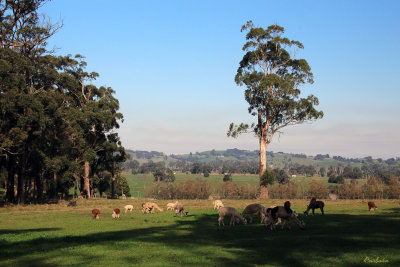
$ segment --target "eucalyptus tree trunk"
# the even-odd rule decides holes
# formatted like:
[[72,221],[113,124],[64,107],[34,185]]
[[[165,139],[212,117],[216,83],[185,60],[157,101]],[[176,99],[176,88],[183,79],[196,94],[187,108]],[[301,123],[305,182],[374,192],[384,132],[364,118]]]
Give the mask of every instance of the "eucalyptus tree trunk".
[[259,174],[259,178],[261,179],[267,169],[267,161],[266,157],[267,145],[265,141],[265,140],[262,139],[264,138],[260,138],[260,146],[259,157],[260,161],[259,163],[260,167]]
[[87,198],[90,198],[90,191],[89,174],[89,162],[87,161],[85,161],[84,166],[84,183],[83,190],[85,195],[86,193]]
[[115,197],[115,179],[114,174],[111,180],[111,198],[114,199]]
[[32,177],[30,181],[29,191],[30,193],[30,197],[31,201],[35,200],[36,198],[36,189],[35,178]]
[[74,173],[74,180],[75,178],[74,187],[74,197],[77,198],[78,196],[77,192],[78,186],[78,177],[76,173]]
[[17,196],[17,200],[18,204],[24,204],[25,200],[25,192],[24,188],[25,182],[25,176],[27,157],[27,146],[25,143],[23,146],[23,150],[20,161],[18,173],[18,177]]
[[51,197],[56,198],[58,197],[57,184],[57,175],[55,171],[53,174],[53,196]]
[[268,186],[261,183],[262,178],[265,173],[267,169],[267,159],[266,155],[268,143],[267,140],[267,132],[262,125],[263,125],[261,118],[261,114],[260,110],[258,115],[259,131],[259,143],[260,147],[259,156],[259,162],[260,168],[259,172],[260,184],[260,194],[259,198],[264,199],[270,198],[269,197],[268,190]]
[[115,197],[115,179],[116,181],[115,174],[115,168],[116,164],[114,161],[112,171],[111,186],[111,198],[114,199]]
[[14,172],[15,162],[13,154],[8,157],[8,161],[7,164],[8,164],[7,168],[8,172],[8,176],[6,182],[6,193],[5,191],[6,198],[6,202],[14,202]]

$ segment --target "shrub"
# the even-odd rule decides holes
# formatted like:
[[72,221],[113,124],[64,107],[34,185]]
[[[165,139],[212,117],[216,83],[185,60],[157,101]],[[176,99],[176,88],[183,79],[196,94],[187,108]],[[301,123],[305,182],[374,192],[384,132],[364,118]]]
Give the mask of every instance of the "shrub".
[[322,198],[322,199],[327,197],[328,191],[324,182],[319,180],[313,179],[312,180],[309,185],[308,193],[310,197],[313,196],[314,196],[317,198]]
[[259,193],[258,186],[255,185],[243,184],[239,186],[231,181],[227,181],[229,182],[224,182],[220,183],[218,188],[217,191],[221,198],[230,199],[254,199],[258,197]]
[[289,182],[286,183],[273,185],[269,187],[269,193],[271,198],[284,199],[293,199],[297,197],[298,195],[298,188],[299,188],[298,184],[289,181]]
[[223,182],[227,182],[232,181],[232,177],[231,174],[225,174],[223,178]]
[[273,184],[275,180],[275,176],[273,171],[268,169],[267,169],[263,175],[260,179],[260,185],[265,186],[267,186]]
[[160,182],[156,183],[152,183],[145,186],[144,196],[157,199],[208,199],[211,193],[211,186],[209,182],[198,179],[196,180],[190,180],[185,182],[177,183],[164,183]]

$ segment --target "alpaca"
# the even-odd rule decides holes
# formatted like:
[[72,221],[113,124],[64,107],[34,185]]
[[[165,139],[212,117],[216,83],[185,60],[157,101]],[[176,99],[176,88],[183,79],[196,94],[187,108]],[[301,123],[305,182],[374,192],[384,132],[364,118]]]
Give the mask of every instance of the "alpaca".
[[251,204],[247,206],[246,207],[242,213],[242,216],[247,215],[250,217],[249,222],[250,223],[252,223],[253,214],[257,213],[258,212],[261,218],[261,224],[264,220],[266,211],[265,208],[265,207],[260,204]]
[[100,214],[100,210],[98,209],[93,209],[92,212],[92,218],[95,219],[99,219]]
[[368,205],[369,211],[374,210],[378,208],[375,204],[374,202],[368,202]]
[[147,203],[142,203],[142,213],[149,213],[153,214],[155,209],[157,209],[161,212],[163,212],[163,209],[159,208],[159,207],[156,203],[146,202]]
[[184,216],[187,216],[188,212],[186,212],[185,213],[183,204],[179,203],[177,203],[174,207],[176,215],[175,215],[176,217],[179,213],[181,217],[183,213]]
[[314,216],[314,210],[318,208],[321,210],[322,215],[324,215],[324,202],[320,201],[316,201],[314,202],[310,202],[310,203],[307,208],[307,210],[303,213],[306,215],[308,215],[308,211],[311,209],[312,209],[312,213]]
[[267,211],[267,217],[265,221],[265,223],[266,227],[270,226],[271,231],[276,225],[281,224],[281,229],[283,229],[284,223],[282,223],[282,220],[288,221],[288,222],[292,221],[298,225],[300,229],[305,229],[305,224],[303,221],[299,220],[297,216],[298,216],[297,212],[291,210],[290,214],[285,207],[281,206],[278,206],[272,209],[268,208]]
[[[238,222],[238,220],[242,221],[243,224],[247,224],[247,222],[246,220],[235,208],[231,207],[223,207],[219,209],[218,214],[219,212],[219,216],[218,223],[220,227],[221,223],[224,227],[224,217],[227,216],[231,216],[230,225],[234,226],[235,222],[235,221]],[[236,220],[235,219],[236,217]]]
[[178,204],[178,201],[174,202],[176,203],[168,203],[167,206],[167,210],[174,210],[176,205]]
[[214,210],[218,210],[219,208],[224,207],[224,206],[221,200],[216,200],[213,202],[214,208]]
[[113,214],[112,213],[112,218],[120,218],[120,209],[119,208],[115,208]]
[[126,205],[125,207],[124,205],[125,213],[128,211],[132,212],[133,208],[133,205]]

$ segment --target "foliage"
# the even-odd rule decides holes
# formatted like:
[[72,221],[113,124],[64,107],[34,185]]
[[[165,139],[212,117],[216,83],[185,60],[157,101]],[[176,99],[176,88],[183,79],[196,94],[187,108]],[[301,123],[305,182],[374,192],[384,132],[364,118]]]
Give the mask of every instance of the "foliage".
[[251,115],[256,117],[256,122],[251,125],[241,123],[237,125],[231,123],[227,135],[236,138],[239,134],[251,130],[260,141],[260,179],[266,170],[266,158],[264,154],[274,135],[284,127],[318,119],[323,117],[323,112],[316,110],[314,106],[319,104],[318,99],[312,95],[305,98],[301,98],[300,86],[309,83],[313,83],[313,75],[310,67],[305,59],[296,59],[289,53],[289,49],[302,49],[303,45],[299,42],[283,37],[284,28],[278,25],[271,25],[266,29],[259,27],[255,27],[252,20],[242,27],[242,31],[247,31],[246,42],[242,48],[246,52],[241,61],[234,81],[241,86],[245,86],[245,99],[249,105],[248,111]]
[[281,184],[283,183],[287,183],[289,178],[289,176],[286,172],[285,170],[281,169],[275,169],[273,170],[274,176],[276,181]]
[[324,182],[320,181],[321,180],[312,179],[309,185],[308,194],[309,197],[315,197],[321,199],[323,199],[327,197],[328,193],[328,191]]
[[330,183],[334,183],[343,184],[345,180],[343,176],[341,175],[337,175],[339,176],[331,175],[333,176],[329,176],[328,182]]
[[145,197],[149,197],[159,199],[206,199],[210,196],[211,192],[211,186],[209,182],[199,179],[195,180],[189,180],[184,183],[153,183],[145,186]]
[[224,173],[223,182],[232,182],[232,175],[230,173],[226,173],[225,175]]
[[[115,130],[124,117],[118,112],[119,106],[118,100],[112,95],[116,92],[110,87],[97,87],[90,83],[99,76],[94,72],[86,72],[86,63],[81,56],[55,56],[46,49],[47,40],[62,26],[41,18],[38,14],[38,9],[46,0],[0,1],[0,37],[1,41],[0,54],[0,167],[6,169],[7,173],[6,185],[7,189],[6,201],[20,203],[41,201],[45,197],[53,198],[68,197],[69,189],[74,185],[77,190],[80,176],[84,178],[81,187],[87,194],[94,191],[93,180],[89,181],[89,176],[101,176],[102,172],[108,171],[114,174],[117,170],[116,164],[125,160],[127,156]],[[14,197],[14,188],[17,188],[17,195]]]
[[298,191],[299,185],[290,181],[289,182],[276,184],[269,187],[269,194],[270,198],[275,199],[289,199],[302,198],[303,196],[298,196]]
[[275,179],[275,175],[273,171],[268,169],[264,172],[264,173],[262,177],[260,179],[260,185],[266,186],[274,183]]
[[226,181],[228,182],[224,182],[220,183],[217,189],[217,192],[221,198],[228,199],[255,199],[257,198],[259,194],[259,190],[256,185],[245,184],[239,185],[231,181]]
[[153,172],[154,180],[157,182],[161,182],[161,181],[169,183],[171,183],[175,181],[175,176],[172,170],[168,168],[160,168]]

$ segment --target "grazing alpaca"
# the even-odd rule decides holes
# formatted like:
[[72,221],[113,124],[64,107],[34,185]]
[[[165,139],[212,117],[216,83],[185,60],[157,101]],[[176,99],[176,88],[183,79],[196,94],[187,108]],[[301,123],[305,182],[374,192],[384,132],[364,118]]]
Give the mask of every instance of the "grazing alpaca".
[[321,210],[322,215],[324,215],[324,202],[320,201],[316,201],[314,202],[310,202],[310,203],[307,208],[307,210],[303,213],[306,215],[308,215],[308,211],[311,209],[312,209],[312,213],[314,216],[314,210],[318,208]]
[[213,202],[214,208],[214,210],[217,210],[221,208],[221,207],[225,207],[224,206],[221,200],[216,200]]
[[368,202],[368,205],[369,211],[374,210],[378,208],[375,204],[374,202]]
[[219,216],[218,223],[220,227],[221,223],[224,227],[224,217],[227,216],[231,216],[230,225],[234,226],[235,224],[235,218],[237,223],[239,219],[243,224],[247,224],[247,222],[246,220],[235,208],[231,207],[223,207],[219,209],[218,214],[219,212]]
[[179,203],[177,203],[174,207],[176,215],[175,215],[176,217],[179,213],[181,217],[183,213],[184,216],[187,216],[188,212],[186,212],[185,213],[183,204]]
[[286,208],[281,206],[278,206],[272,209],[270,208],[267,209],[267,217],[265,221],[265,223],[266,227],[270,226],[271,231],[276,225],[281,224],[281,229],[283,229],[284,223],[282,223],[282,220],[288,221],[288,222],[292,221],[298,225],[301,229],[305,229],[305,224],[304,222],[299,220],[297,216],[298,216],[297,212],[292,211],[291,213],[288,213]]
[[159,207],[156,203],[146,202],[147,203],[142,203],[142,213],[149,213],[153,214],[155,209],[157,209],[161,212],[163,212],[163,209],[159,208]]
[[95,219],[99,219],[100,211],[99,209],[93,209],[92,212],[92,218]]
[[178,204],[178,201],[174,202],[176,203],[168,203],[167,206],[167,210],[174,210],[176,205]]
[[253,214],[257,213],[258,212],[261,218],[261,222],[262,224],[265,218],[265,215],[266,211],[265,207],[259,204],[251,204],[247,206],[242,213],[242,216],[248,215],[250,219],[249,218],[249,223],[252,223]]
[[112,218],[120,218],[120,209],[119,208],[115,208],[113,214],[112,213]]
[[133,208],[133,205],[126,205],[125,207],[124,205],[125,213],[128,211],[132,212]]
[[291,204],[290,201],[286,201],[284,204],[284,208],[286,209],[287,213],[291,214],[292,212],[291,208]]

